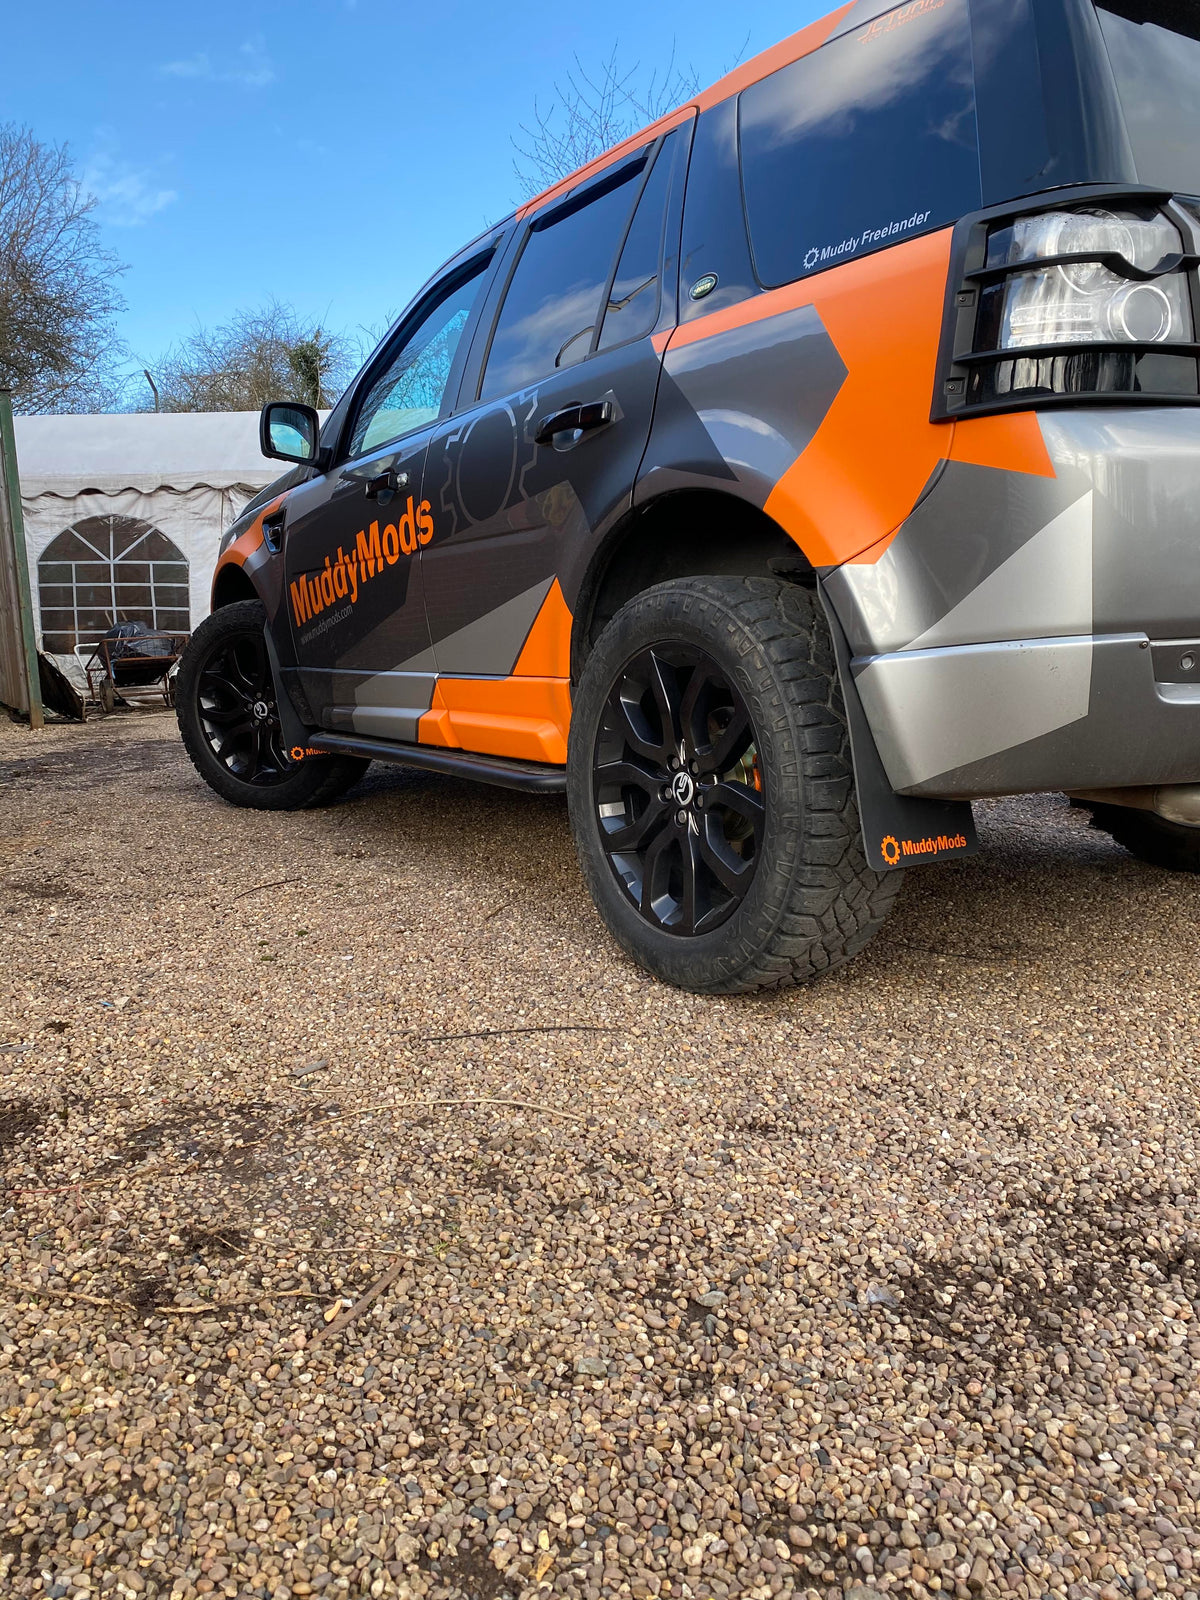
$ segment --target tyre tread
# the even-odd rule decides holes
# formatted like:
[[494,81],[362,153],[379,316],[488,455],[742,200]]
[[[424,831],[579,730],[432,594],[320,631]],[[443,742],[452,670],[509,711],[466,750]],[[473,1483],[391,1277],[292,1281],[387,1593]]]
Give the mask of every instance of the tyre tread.
[[[653,968],[671,981],[710,992],[747,992],[805,982],[852,959],[871,940],[891,911],[904,874],[873,872],[864,853],[854,792],[852,755],[832,642],[818,596],[794,584],[765,578],[702,577],[677,580],[642,593],[611,621],[592,658],[600,657],[609,634],[650,610],[677,609],[695,625],[719,632],[750,669],[756,652],[765,670],[755,672],[761,688],[755,712],[761,735],[770,731],[790,754],[782,764],[780,791],[792,796],[782,820],[796,847],[784,873],[772,875],[763,936],[733,952],[700,984],[688,980],[684,952],[673,975],[669,962],[656,961]],[[635,940],[606,917],[616,937],[635,958],[647,963]],[[581,850],[585,871],[595,888],[594,868]],[[586,673],[579,700],[587,701]],[[578,772],[573,785],[578,809]]]

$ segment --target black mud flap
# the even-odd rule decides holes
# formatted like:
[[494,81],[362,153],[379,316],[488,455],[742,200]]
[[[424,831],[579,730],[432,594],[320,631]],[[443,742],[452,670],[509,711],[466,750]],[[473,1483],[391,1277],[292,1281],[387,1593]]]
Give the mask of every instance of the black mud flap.
[[854,681],[848,642],[822,586],[818,586],[834,644],[852,746],[858,807],[868,865],[876,871],[896,870],[975,855],[980,850],[971,805],[968,801],[939,800],[896,794],[888,779]]
[[265,643],[272,675],[284,746],[292,763],[297,764],[310,756],[320,755],[325,753],[310,749],[310,734],[301,721],[285,685],[275,644],[268,624],[264,629]]

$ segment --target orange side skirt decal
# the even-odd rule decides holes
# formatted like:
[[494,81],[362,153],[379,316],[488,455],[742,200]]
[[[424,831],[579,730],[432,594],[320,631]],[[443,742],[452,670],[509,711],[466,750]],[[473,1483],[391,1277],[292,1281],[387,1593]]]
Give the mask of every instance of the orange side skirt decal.
[[419,721],[419,743],[557,765],[565,765],[571,705],[569,681],[557,678],[514,677],[505,679],[439,679],[434,692],[431,710]]

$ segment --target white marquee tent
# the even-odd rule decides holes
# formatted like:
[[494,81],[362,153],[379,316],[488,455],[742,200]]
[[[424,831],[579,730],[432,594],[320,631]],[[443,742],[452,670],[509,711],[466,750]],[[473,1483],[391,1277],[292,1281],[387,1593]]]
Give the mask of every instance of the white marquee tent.
[[14,420],[35,622],[41,647],[66,667],[74,644],[92,641],[115,621],[138,617],[157,628],[185,634],[208,615],[210,589],[222,531],[260,490],[288,469],[259,452],[257,413],[26,416]]

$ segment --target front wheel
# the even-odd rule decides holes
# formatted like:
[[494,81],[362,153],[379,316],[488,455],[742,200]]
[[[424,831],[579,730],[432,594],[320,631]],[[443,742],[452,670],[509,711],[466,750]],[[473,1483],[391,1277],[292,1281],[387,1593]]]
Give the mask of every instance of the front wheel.
[[682,988],[711,993],[744,992],[805,981],[844,963],[867,944],[889,913],[903,874],[876,874],[867,864],[860,835],[848,734],[829,631],[815,594],[777,580],[703,577],[665,583],[635,598],[609,623],[586,664],[573,711],[568,766],[570,815],[582,869],[603,920],[622,947],[650,972]]
[[265,637],[266,610],[259,600],[245,600],[226,606],[209,617],[192,636],[178,671],[175,693],[177,719],[185,748],[202,779],[231,804],[263,810],[296,810],[328,804],[356,783],[370,765],[365,759],[294,754],[285,747]]

